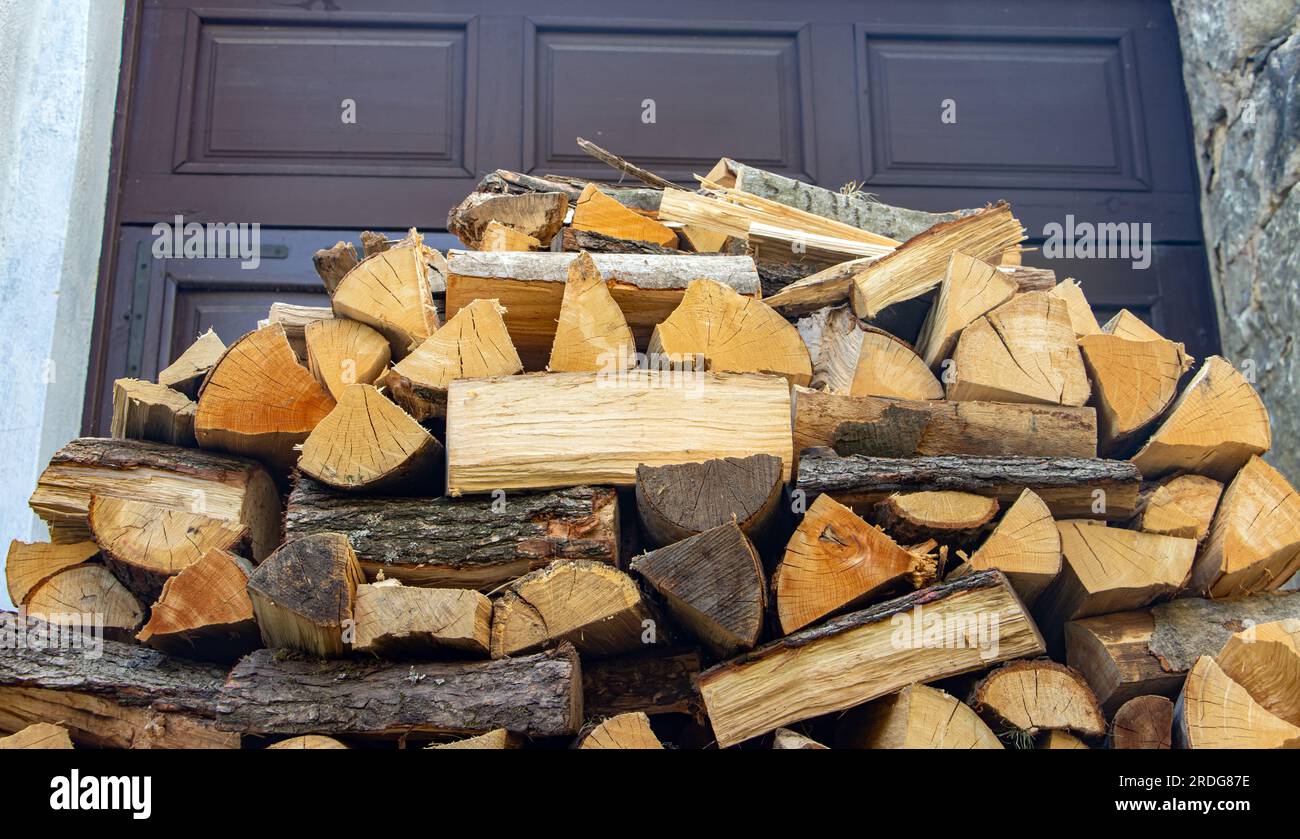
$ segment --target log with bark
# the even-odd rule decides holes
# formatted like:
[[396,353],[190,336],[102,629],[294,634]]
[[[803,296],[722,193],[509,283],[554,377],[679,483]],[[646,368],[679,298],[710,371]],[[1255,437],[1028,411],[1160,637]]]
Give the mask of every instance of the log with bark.
[[301,650],[320,657],[336,657],[345,654],[349,647],[349,631],[355,627],[354,608],[357,587],[364,582],[364,576],[345,535],[337,533],[323,533],[289,540],[259,565],[248,580],[248,591],[261,635],[267,647]]
[[651,714],[685,714],[698,719],[703,719],[703,705],[697,688],[701,667],[700,654],[693,650],[667,649],[635,653],[625,656],[590,660],[583,663],[583,695],[584,713],[590,718],[602,718],[635,711]]
[[[566,252],[577,252],[586,251],[593,254],[685,255],[691,252],[674,247],[667,247],[644,241],[617,238],[597,232],[564,227],[561,233],[561,249]],[[695,248],[695,252],[703,252],[699,248]],[[767,284],[763,285],[765,294]]]
[[113,387],[113,412],[110,434],[113,438],[147,440],[179,446],[196,447],[194,428],[196,404],[182,393],[169,387],[135,379],[117,379]]
[[1108,746],[1113,749],[1136,750],[1159,750],[1171,748],[1173,704],[1167,696],[1145,695],[1128,700],[1115,713],[1111,723]]
[[168,654],[192,659],[230,663],[259,647],[261,640],[247,588],[253,566],[242,558],[218,549],[210,549],[203,557],[167,580],[158,601],[153,604],[148,621],[136,636],[139,641]]
[[193,399],[197,398],[199,389],[207,375],[226,350],[225,344],[210,328],[168,366],[158,374],[158,383],[171,388]]
[[[571,204],[575,203],[587,181],[578,182],[549,176],[540,177],[501,169],[497,169],[484,177],[476,186],[475,192],[508,195],[520,195],[532,193],[563,192]],[[620,187],[603,184],[597,184],[602,191],[625,206],[642,212],[651,213],[657,211],[663,192],[659,189],[640,187]]]
[[975,687],[970,698],[970,705],[998,731],[1010,730],[1036,736],[1040,731],[1067,730],[1087,739],[1099,739],[1106,733],[1106,720],[1094,694],[1081,674],[1063,665],[1046,660],[1012,662],[995,669]]
[[418,658],[461,657],[487,658],[489,652],[492,606],[487,597],[476,591],[461,589],[435,589],[404,586],[396,579],[358,586],[354,606],[355,634],[350,647],[356,653],[370,653],[387,658],[414,657]]
[[835,741],[837,748],[856,749],[1003,749],[1003,744],[985,722],[970,707],[944,691],[929,686],[917,684],[908,686],[896,693],[850,711],[837,723]]
[[941,543],[956,545],[969,544],[979,537],[999,511],[999,505],[995,499],[963,492],[945,491],[923,491],[907,493],[895,493],[876,505],[872,513],[872,520],[883,528],[895,539],[905,544],[919,543],[932,538]]
[[733,521],[753,540],[761,539],[771,527],[782,494],[783,480],[781,459],[772,455],[759,454],[741,458],[736,457],[662,466],[638,465],[636,473],[636,503],[644,534],[651,547],[662,547]]

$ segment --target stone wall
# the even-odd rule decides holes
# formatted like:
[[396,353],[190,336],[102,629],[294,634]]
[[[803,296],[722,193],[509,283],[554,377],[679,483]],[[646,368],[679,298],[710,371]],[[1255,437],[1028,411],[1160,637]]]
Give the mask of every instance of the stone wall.
[[1183,54],[1183,69],[1202,190],[1201,203],[1204,236],[1217,305],[1224,356],[1245,372],[1254,371],[1255,383],[1272,417],[1274,445],[1268,459],[1294,482],[1300,483],[1300,308],[1300,190],[1293,189],[1300,176],[1300,0],[1172,0]]

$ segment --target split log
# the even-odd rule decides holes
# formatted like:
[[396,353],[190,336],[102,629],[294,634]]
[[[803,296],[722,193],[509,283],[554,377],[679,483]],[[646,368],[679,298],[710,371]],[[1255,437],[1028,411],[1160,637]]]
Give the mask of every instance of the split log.
[[835,742],[838,748],[859,749],[1003,749],[1003,745],[988,726],[970,707],[943,691],[924,685],[908,685],[897,693],[851,711],[842,718],[836,729]]
[[129,589],[150,604],[156,599],[169,578],[198,561],[211,550],[240,552],[247,550],[248,530],[241,524],[188,511],[168,509],[153,503],[109,496],[92,496],[87,519],[93,538],[99,544],[106,562]]
[[627,653],[643,646],[642,638],[651,615],[634,581],[624,573],[609,565],[581,560],[559,561],[512,582],[494,603],[491,636],[491,653],[493,658],[522,654],[564,642],[572,643],[583,655],[600,656]]
[[324,386],[335,400],[341,399],[344,389],[354,383],[373,384],[387,369],[390,358],[390,347],[383,335],[362,323],[341,318],[332,318],[312,323],[306,327],[305,336],[308,366],[319,383]]
[[1279,472],[1257,456],[1252,456],[1224,492],[1200,556],[1195,564],[1189,588],[1215,598],[1237,597],[1276,589],[1288,581],[1300,568],[1300,496]]
[[570,735],[578,731],[582,718],[581,674],[578,656],[571,646],[534,655],[497,661],[400,663],[327,661],[295,656],[286,657],[264,648],[237,663],[222,688],[216,707],[218,728],[264,735],[297,735],[325,730],[337,735],[373,735],[397,737],[433,733],[482,732],[503,728],[515,733],[539,737]]
[[73,746],[67,730],[64,726],[41,722],[33,724],[10,736],[0,738],[0,750],[25,750],[29,749],[52,750],[71,750]]
[[947,398],[956,401],[980,400],[1081,406],[1089,400],[1090,385],[1064,302],[1045,292],[1035,292],[1020,295],[976,320],[962,331],[947,374]]
[[194,424],[196,405],[190,398],[169,387],[135,379],[116,379],[113,388],[113,412],[110,434],[113,438],[148,440],[179,446],[192,447],[197,445],[194,433]]
[[28,543],[13,539],[10,544],[5,564],[5,571],[8,595],[14,605],[23,605],[29,593],[42,583],[64,570],[92,561],[99,556],[99,546],[92,541],[79,542],[67,544]]
[[862,333],[866,327],[855,317],[847,306],[822,308],[796,321],[795,326],[808,351],[813,371],[811,386],[818,390],[847,394],[851,392],[853,381],[861,355]]
[[224,551],[212,548],[199,560],[167,580],[147,622],[136,637],[139,641],[168,654],[192,659],[229,663],[260,647],[260,637],[247,587],[253,568],[246,560]]
[[322,321],[335,319],[332,309],[328,307],[305,306],[275,301],[271,306],[267,318],[257,321],[257,328],[262,329],[274,324],[278,324],[283,327],[287,339],[299,363],[306,365],[308,360],[308,354],[306,342],[306,330],[308,326]]
[[398,406],[367,384],[354,384],[347,387],[334,409],[321,420],[303,444],[298,466],[301,472],[321,482],[342,490],[375,493],[406,491],[412,494],[441,492],[444,449],[436,438]]
[[1068,315],[1076,338],[1103,333],[1077,279],[1067,278],[1050,289],[1049,293],[1054,297],[1061,299],[1066,305]]
[[429,749],[492,750],[511,749],[520,748],[522,744],[521,739],[503,728],[498,728],[483,734],[447,743],[435,744],[425,747]]
[[702,357],[707,369],[716,372],[765,373],[783,376],[793,385],[808,385],[812,376],[811,363],[805,346],[793,326],[759,300],[741,295],[725,285],[709,280],[698,280],[691,282],[680,304],[666,320],[656,326],[649,343],[648,354],[652,357],[665,354],[676,365],[690,362],[686,360]]
[[[1136,469],[1129,462],[1079,458],[940,456],[904,459],[857,456],[840,457],[827,448],[807,449],[801,457],[797,486],[811,499],[825,492],[848,506],[865,508],[896,492],[952,490],[994,497],[1004,506],[1015,501],[1026,487],[1034,491],[1047,505],[1057,519],[1099,517],[1126,521],[1132,515],[1139,485]],[[1098,506],[1097,490],[1103,493],[1104,509]]]
[[349,747],[334,738],[320,735],[305,735],[287,739],[265,747],[269,750],[333,750],[348,749]]
[[1191,669],[1175,706],[1173,728],[1175,741],[1182,748],[1218,748],[1247,749],[1300,748],[1300,728],[1275,716],[1254,700],[1244,688],[1228,677],[1211,656],[1202,656]]
[[637,365],[635,340],[623,314],[614,300],[593,259],[584,251],[570,264],[554,339],[547,367],[549,372],[595,372],[603,370],[625,369]]
[[931,290],[942,281],[951,254],[957,250],[977,260],[993,260],[1025,239],[1024,230],[1005,202],[951,221],[937,224],[904,242],[897,250],[868,265],[854,277],[851,292],[853,311],[861,318],[872,319],[889,306],[917,297]]
[[317,250],[313,256],[313,265],[328,294],[332,295],[343,278],[358,262],[355,246],[351,242],[339,241],[330,248]]
[[1212,356],[1204,361],[1200,369],[1183,390],[1150,438],[1132,459],[1146,479],[1155,479],[1176,471],[1185,471],[1208,476],[1225,483],[1229,482],[1251,457],[1268,452],[1272,442],[1270,422],[1265,407],[1251,384],[1222,357]]
[[1166,696],[1144,695],[1125,702],[1115,713],[1111,725],[1109,743],[1110,749],[1141,750],[1158,750],[1171,748],[1172,732],[1173,704]]
[[694,635],[717,657],[727,657],[756,646],[761,634],[767,602],[765,577],[760,559],[752,544],[736,523],[732,522],[703,532],[636,558],[629,568],[663,597],[669,614]]
[[1137,532],[1092,522],[1058,521],[1063,559],[1062,571],[1035,603],[1034,613],[1050,647],[1056,650],[1063,641],[1064,623],[1082,618],[1141,608],[1159,599],[1169,597],[1181,590],[1189,576],[1197,547],[1195,540]]
[[1232,635],[1215,658],[1216,662],[1227,676],[1244,688],[1249,695],[1267,711],[1294,726],[1300,726],[1300,620],[1288,619],[1251,626]]
[[434,658],[447,654],[486,658],[489,652],[492,605],[486,596],[472,590],[405,587],[397,579],[357,586],[355,606],[355,637],[351,644],[354,652],[368,652],[383,657],[415,657]]
[[774,734],[772,749],[777,750],[827,750],[827,747],[812,739],[787,728],[778,728]]
[[1106,721],[1096,698],[1082,675],[1070,668],[1047,660],[1012,662],[995,669],[974,688],[970,701],[974,710],[994,726],[1013,729],[1035,735],[1044,730],[1067,730],[1089,739],[1099,739],[1106,733]]
[[307,478],[299,478],[289,498],[286,515],[287,539],[329,532],[346,533],[367,576],[373,580],[381,574],[409,585],[489,590],[558,559],[584,559],[617,564],[619,540],[617,498],[613,489],[580,486],[556,491],[467,498],[369,498],[335,492]]
[[887,417],[913,418],[914,440],[897,456],[968,455],[1031,455],[1043,457],[1095,458],[1097,433],[1094,410],[1089,408],[977,402],[905,401],[822,393],[796,388],[795,451],[832,444],[837,429],[846,422],[873,425],[888,424]]
[[675,246],[677,242],[676,234],[668,227],[633,211],[603,193],[593,184],[588,184],[579,196],[574,208],[571,224],[574,229],[594,231],[618,238],[645,241],[664,246]]
[[651,547],[660,547],[677,542],[732,521],[749,537],[756,540],[766,533],[780,501],[783,485],[781,459],[772,455],[760,454],[741,458],[736,457],[662,466],[638,465],[636,473],[636,493],[637,507],[645,534]]
[[225,352],[226,347],[216,333],[209,329],[158,375],[158,383],[178,391],[191,399],[197,399],[199,389],[207,375]]
[[564,192],[538,192],[516,195],[503,195],[480,192],[474,192],[448,213],[447,229],[469,247],[478,250],[489,250],[483,246],[489,237],[488,228],[494,222],[503,227],[533,239],[544,248],[561,228],[569,208],[569,198]]
[[1122,309],[1101,328],[1102,333],[1113,335],[1129,340],[1142,341],[1159,340],[1164,339],[1161,335],[1137,316],[1127,309]]
[[[701,691],[719,746],[728,747],[796,721],[843,710],[888,694],[916,682],[927,682],[987,667],[998,661],[1043,654],[1043,639],[1003,577],[998,572],[985,572],[942,584],[801,631],[723,663],[701,674]],[[938,647],[925,643],[927,633],[947,638]],[[997,638],[996,650],[988,643],[989,637]],[[834,679],[825,678],[826,673],[838,674]]]
[[487,251],[536,251],[542,249],[542,245],[536,238],[506,226],[495,220],[488,222],[484,229],[480,250]]
[[996,569],[1002,572],[1025,604],[1031,607],[1062,569],[1061,535],[1048,507],[1033,491],[1026,489],[1004,515],[983,545],[965,562],[962,572]]
[[364,577],[346,537],[338,533],[324,533],[290,540],[263,561],[249,578],[248,590],[261,634],[267,648],[285,647],[304,651],[320,657],[340,656],[347,652],[345,630],[353,626],[356,589]]
[[583,662],[584,713],[590,718],[601,718],[637,711],[649,714],[686,714],[699,719],[703,717],[703,707],[697,685],[700,672],[700,657],[698,651],[670,649],[636,653],[627,656],[599,659]]
[[1192,359],[1185,353],[1183,345],[1164,339],[1136,341],[1109,334],[1084,335],[1078,342],[1086,368],[1093,385],[1093,402],[1098,412],[1101,453],[1110,455],[1132,452],[1141,437],[1174,400],[1181,377],[1192,365]]
[[101,627],[106,637],[117,639],[129,639],[144,619],[144,609],[136,597],[103,566],[96,564],[83,564],[60,572],[37,586],[29,593],[25,604],[28,614],[50,624],[71,628],[75,631],[98,631]]
[[[589,372],[452,381],[447,398],[448,495],[518,489],[536,489],[594,483],[631,486],[639,465],[657,466],[763,453],[783,459],[783,479],[788,479],[792,460],[789,386],[784,379],[760,375],[648,370],[633,370],[615,378]],[[538,436],[536,416],[546,416],[546,435]],[[519,405],[531,406],[527,413],[519,413]],[[637,427],[637,435],[627,435],[628,427]]]
[[279,496],[272,479],[260,465],[250,460],[153,443],[81,437],[58,450],[39,478],[28,505],[46,522],[54,542],[67,544],[91,539],[87,517],[92,496],[131,498],[172,510],[199,510],[203,515],[242,525],[250,533],[252,556],[257,561],[271,552],[280,541],[281,511]]
[[0,687],[0,729],[10,730],[42,722],[54,722],[66,728],[76,745],[94,748],[131,749],[235,749],[242,747],[239,734],[217,731],[211,719],[190,714],[168,711],[165,706],[158,710],[130,705],[91,694],[70,691],[20,687]]
[[503,316],[506,312],[494,299],[477,299],[458,311],[431,337],[393,367],[382,380],[394,400],[418,421],[445,416],[447,389],[453,379],[512,375],[523,371],[523,366],[507,332]]
[[294,446],[304,441],[313,428],[334,406],[334,399],[298,361],[289,345],[282,326],[275,324],[247,334],[231,345],[209,375],[200,395],[195,420],[195,432],[200,447],[257,458],[278,474],[287,474],[298,458]]
[[579,749],[663,749],[662,744],[652,730],[648,718],[644,713],[634,712],[619,715],[603,721],[581,736],[576,746]]
[[1172,477],[1143,487],[1139,497],[1138,512],[1132,523],[1134,528],[1153,533],[1203,540],[1208,533],[1224,487],[1219,481],[1199,475],[1185,474]]
[[[850,296],[854,277],[879,257],[872,256],[848,260],[825,268],[788,284],[778,292],[765,300],[768,305],[786,317],[805,315],[827,307],[837,307],[847,302]],[[851,307],[845,306],[848,311],[852,312]]]
[[905,589],[923,587],[934,580],[938,571],[935,561],[930,557],[904,549],[878,528],[871,526],[827,494],[815,499],[792,536],[773,577],[777,611],[783,634],[788,634],[844,609],[860,606]]
[[1019,287],[1015,281],[986,262],[955,250],[950,256],[943,281],[917,341],[917,351],[927,366],[937,368],[942,361],[950,356],[962,331],[977,319],[1010,300]]
[[870,329],[861,330],[849,394],[856,396],[872,396],[921,401],[942,399],[944,395],[943,387],[919,356],[904,342],[886,333]]
[[389,341],[392,358],[401,359],[438,329],[438,316],[433,304],[429,270],[425,249],[419,236],[415,234],[414,238],[376,254],[370,255],[350,271],[339,284],[331,299],[333,310],[337,316],[359,321],[377,330]]
[[941,543],[954,544],[965,544],[975,540],[998,513],[999,505],[995,499],[968,493],[948,491],[896,493],[877,504],[873,512],[873,520],[898,541],[905,544],[917,543],[932,538]]
[[[446,305],[449,317],[476,299],[497,299],[507,311],[505,321],[512,340],[528,370],[539,370],[545,366],[552,346],[570,264],[578,255],[570,253],[489,253],[453,251],[450,255]],[[591,256],[642,348],[646,347],[654,327],[669,316],[681,301],[690,282],[700,278],[713,279],[744,295],[758,296],[761,282],[750,257],[641,255],[637,254],[595,254]]]

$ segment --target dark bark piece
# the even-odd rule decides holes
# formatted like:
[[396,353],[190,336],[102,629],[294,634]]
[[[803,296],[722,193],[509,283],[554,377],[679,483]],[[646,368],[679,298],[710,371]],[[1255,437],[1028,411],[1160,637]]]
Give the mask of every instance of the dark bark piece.
[[270,648],[285,647],[301,650],[323,657],[340,656],[348,650],[343,634],[352,621],[357,586],[364,583],[364,576],[345,535],[340,533],[323,533],[290,540],[259,565],[248,581],[248,590],[264,642]]
[[1214,600],[1194,598],[1180,599],[1154,607],[1151,612],[1154,625],[1148,644],[1151,653],[1159,657],[1169,669],[1188,672],[1201,655],[1217,655],[1232,635],[1249,627],[1289,619],[1300,620],[1300,592],[1279,592],[1259,594],[1235,600]]
[[[484,177],[475,188],[476,192],[517,195],[538,192],[565,192],[571,204],[575,203],[587,182],[550,176],[539,177],[499,169]],[[633,188],[623,188],[602,184],[598,184],[603,192],[631,209],[650,212],[657,211],[664,191],[645,187]]]
[[355,246],[350,242],[340,241],[330,248],[317,250],[313,256],[313,264],[325,287],[327,293],[332,295],[341,280],[358,262]]
[[643,555],[632,562],[630,567],[665,599],[669,613],[717,656],[726,657],[751,648],[759,641],[766,607],[766,583],[760,559],[752,544],[736,523],[728,523]]
[[333,531],[346,534],[365,572],[373,580],[379,572],[411,585],[489,590],[558,559],[587,559],[613,564],[618,562],[618,505],[614,489],[584,486],[544,492],[511,493],[503,497],[471,496],[456,498],[366,498],[335,492],[310,479],[299,477],[289,498],[286,517],[286,539]]
[[1111,726],[1109,745],[1111,749],[1146,749],[1151,750],[1170,749],[1172,740],[1173,702],[1165,696],[1147,695],[1134,698],[1123,704],[1115,714]]
[[574,734],[582,719],[582,683],[578,655],[570,644],[557,649],[529,656],[496,661],[461,663],[420,662],[396,665],[379,662],[329,661],[279,656],[270,650],[259,650],[239,662],[231,672],[216,703],[217,725],[222,730],[261,734],[298,735],[321,731],[336,735],[377,735],[400,736],[412,733],[481,733],[501,727],[515,733],[541,737]]
[[578,230],[571,227],[565,227],[562,232],[562,250],[573,252],[642,254],[665,255],[682,255],[688,252],[645,241],[620,238],[589,230]]
[[[1003,505],[1011,505],[1026,487],[1040,496],[1057,518],[1099,518],[1125,520],[1133,514],[1140,480],[1137,471],[1130,462],[1079,458],[942,456],[901,459],[857,456],[841,457],[827,447],[803,451],[800,461],[797,488],[804,491],[809,501],[825,492],[848,506],[872,504],[895,492],[953,490],[994,497]],[[1104,501],[1104,511],[1097,512],[1098,498]],[[1104,496],[1093,495],[1099,489]]]
[[703,704],[698,691],[698,679],[701,668],[699,652],[694,651],[667,650],[648,652],[583,662],[583,711],[587,719],[597,719],[635,711],[651,714],[680,713],[703,719]]
[[782,460],[766,453],[743,458],[727,458],[658,467],[642,465],[637,468],[636,485],[637,507],[648,539],[655,546],[669,545],[734,520],[745,534],[755,539],[762,537],[780,499],[782,483]]

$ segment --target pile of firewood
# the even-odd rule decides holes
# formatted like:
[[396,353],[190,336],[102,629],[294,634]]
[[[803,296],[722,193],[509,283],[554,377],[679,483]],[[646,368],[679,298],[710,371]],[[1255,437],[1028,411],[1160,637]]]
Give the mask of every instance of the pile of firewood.
[[370,233],[315,254],[331,307],[274,306],[262,326],[228,346],[208,332],[153,381],[117,381],[111,438],[74,439],[53,457],[29,499],[51,542],[10,546],[6,582],[21,614],[1,616],[0,727],[0,747],[61,745],[334,748],[386,743],[472,748],[575,745],[581,748],[731,747],[1140,748],[1300,745],[1300,598],[1284,584],[1300,570],[1300,496],[1262,457],[1272,444],[1268,416],[1250,381],[1220,356],[1200,362],[1127,311],[1099,326],[1078,282],[1020,264],[1025,232],[1005,203],[940,215],[891,207],[860,191],[831,192],[724,159],[690,192],[582,140],[580,145],[633,181],[604,184],[497,171],[449,215],[448,226],[470,249],[438,253],[415,230],[398,242]]

